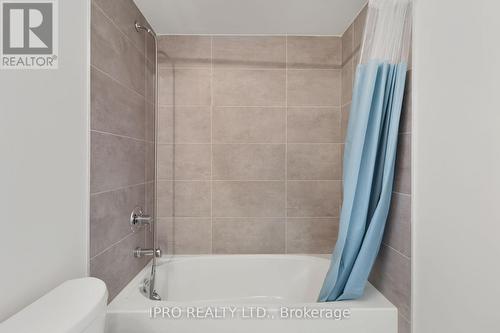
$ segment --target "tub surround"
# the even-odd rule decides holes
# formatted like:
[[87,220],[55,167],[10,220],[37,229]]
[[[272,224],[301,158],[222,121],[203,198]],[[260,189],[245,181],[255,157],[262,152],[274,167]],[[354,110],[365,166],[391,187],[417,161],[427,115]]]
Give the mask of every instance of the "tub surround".
[[91,142],[90,217],[90,275],[104,280],[108,287],[110,301],[144,266],[148,259],[137,259],[132,256],[132,249],[138,246],[148,247],[151,237],[144,228],[133,233],[127,223],[130,213],[135,206],[141,206],[152,215],[154,168],[153,152],[154,128],[153,82],[154,76],[154,50],[151,38],[142,33],[135,32],[133,21],[147,22],[135,6],[132,0],[120,1],[93,0],[92,4],[91,21]]
[[337,236],[341,188],[341,91],[342,44],[339,37],[257,36],[159,36],[160,71],[159,172],[159,240],[162,246],[178,254],[293,253],[331,253]]

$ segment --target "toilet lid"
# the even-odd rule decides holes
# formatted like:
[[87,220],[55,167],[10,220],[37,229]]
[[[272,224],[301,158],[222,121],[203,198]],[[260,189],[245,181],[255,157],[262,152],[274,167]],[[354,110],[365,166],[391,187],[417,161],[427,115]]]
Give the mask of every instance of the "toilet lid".
[[0,326],[0,333],[12,332],[21,333],[27,332],[54,333],[80,333],[99,317],[105,315],[107,298],[108,294],[104,282],[95,278],[88,277],[79,279],[69,280],[63,283],[5,321]]

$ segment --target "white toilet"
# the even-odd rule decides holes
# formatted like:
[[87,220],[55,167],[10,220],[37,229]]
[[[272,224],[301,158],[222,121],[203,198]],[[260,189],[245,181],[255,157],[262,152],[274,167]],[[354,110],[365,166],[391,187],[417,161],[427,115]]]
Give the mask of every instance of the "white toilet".
[[106,306],[108,294],[105,283],[97,278],[85,278],[70,280],[63,283],[2,323],[0,325],[0,333],[103,333],[104,329],[106,312]]

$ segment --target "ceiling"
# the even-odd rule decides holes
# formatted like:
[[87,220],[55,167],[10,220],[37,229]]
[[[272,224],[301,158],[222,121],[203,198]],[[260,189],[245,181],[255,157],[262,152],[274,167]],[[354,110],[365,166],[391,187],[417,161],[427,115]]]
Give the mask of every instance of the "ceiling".
[[341,35],[368,0],[134,0],[157,34],[254,34],[261,35],[284,34],[307,35]]

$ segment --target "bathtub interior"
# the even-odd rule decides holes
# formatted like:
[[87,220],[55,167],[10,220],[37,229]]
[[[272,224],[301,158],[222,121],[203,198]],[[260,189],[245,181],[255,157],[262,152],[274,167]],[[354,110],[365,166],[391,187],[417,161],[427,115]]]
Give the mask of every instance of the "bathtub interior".
[[307,256],[239,255],[241,256],[213,256],[175,257],[164,261],[158,266],[156,284],[157,291],[163,299],[175,302],[210,301],[216,302],[261,303],[314,303],[328,268],[328,260]]
[[317,303],[317,297],[330,261],[325,256],[299,255],[203,255],[183,256],[165,256],[158,260],[156,285],[162,301],[151,300],[141,293],[141,286],[145,278],[149,277],[151,268],[148,264],[115,298],[108,306],[108,314],[133,313],[147,313],[153,306],[184,306],[192,304],[208,305],[217,304],[222,305],[255,304],[273,308],[284,304],[298,306],[344,307],[354,310],[388,311],[397,314],[397,310],[378,290],[368,283],[363,296],[357,300],[325,303]]

